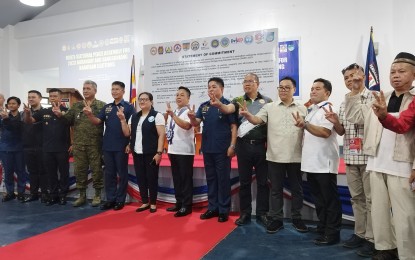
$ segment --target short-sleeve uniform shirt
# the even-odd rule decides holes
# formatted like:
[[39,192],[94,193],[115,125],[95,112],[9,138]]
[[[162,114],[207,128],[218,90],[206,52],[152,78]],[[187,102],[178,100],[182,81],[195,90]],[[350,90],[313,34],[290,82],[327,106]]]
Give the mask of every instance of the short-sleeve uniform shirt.
[[[210,101],[206,101],[200,105],[195,116],[203,121],[202,142],[202,153],[221,153],[226,152],[230,145],[231,139],[231,124],[236,124],[236,119],[234,114],[227,115],[220,112],[218,108],[210,105]],[[219,100],[225,105],[231,102],[223,97]]]
[[117,115],[118,107],[124,107],[124,113],[127,123],[129,119],[134,112],[134,107],[129,103],[121,99],[121,102],[116,105],[115,102],[110,103],[104,106],[101,110],[97,117],[98,118],[105,123],[105,131],[103,141],[103,151],[124,151],[125,147],[129,142],[129,138],[124,136],[122,129],[120,120]]

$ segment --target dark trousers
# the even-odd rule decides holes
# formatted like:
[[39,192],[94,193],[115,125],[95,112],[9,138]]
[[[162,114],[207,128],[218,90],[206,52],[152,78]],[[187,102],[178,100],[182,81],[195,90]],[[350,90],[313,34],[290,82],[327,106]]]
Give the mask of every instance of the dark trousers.
[[43,153],[41,149],[35,149],[31,150],[25,150],[24,155],[26,166],[29,173],[30,189],[30,193],[33,195],[38,195],[40,189],[42,194],[47,194],[48,180],[48,176],[45,169],[43,165]]
[[152,161],[155,155],[156,154],[138,154],[134,152],[133,153],[134,166],[135,170],[138,184],[143,204],[146,204],[150,202],[150,204],[155,205],[157,200],[158,186],[158,179],[159,165],[155,165]]
[[191,208],[192,204],[193,194],[193,169],[194,155],[168,154],[171,164],[171,168],[175,192],[176,204],[179,207]]
[[[110,202],[124,203],[126,198],[128,182],[128,154],[123,151],[103,151],[105,168],[104,177],[104,185],[107,201]],[[118,175],[118,180],[116,179]]]
[[48,178],[48,182],[50,197],[53,199],[58,197],[65,198],[68,191],[69,185],[69,155],[67,151],[63,152],[43,152],[43,160],[44,166],[46,170]]
[[208,191],[208,209],[214,211],[218,211],[223,214],[228,214],[230,210],[231,196],[231,186],[230,182],[231,160],[227,155],[225,151],[224,153],[204,153],[204,161]]
[[339,236],[341,227],[342,217],[342,210],[337,187],[337,175],[329,173],[307,173],[307,179],[309,183],[311,189],[311,193],[313,197],[317,215],[319,219],[318,230],[325,230],[325,235],[331,237],[335,236]]
[[302,174],[301,169],[301,163],[279,163],[268,161],[268,176],[271,182],[270,207],[269,216],[274,219],[283,220],[284,215],[283,210],[284,203],[283,192],[283,184],[286,177],[288,179],[292,196],[291,211],[291,219],[301,219],[301,211],[303,204]]
[[268,212],[269,206],[269,188],[267,182],[268,174],[268,170],[266,158],[266,151],[265,142],[253,144],[248,143],[238,138],[236,147],[236,151],[238,162],[238,167],[240,187],[239,191],[240,205],[240,210],[241,214],[246,214],[250,215],[252,211],[252,204],[251,185],[253,170],[254,168],[257,182],[256,216],[264,215]]
[[14,179],[14,172],[17,176],[17,189],[18,193],[25,193],[26,175],[24,164],[24,158],[23,151],[11,151],[9,152],[3,152],[1,157],[3,161],[4,173],[4,180],[7,193],[10,194],[14,193],[14,186],[15,188]]

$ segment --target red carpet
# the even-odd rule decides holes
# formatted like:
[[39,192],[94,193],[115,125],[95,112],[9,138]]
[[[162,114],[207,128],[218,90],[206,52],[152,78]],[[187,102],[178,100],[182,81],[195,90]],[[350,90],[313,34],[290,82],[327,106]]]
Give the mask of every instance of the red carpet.
[[127,205],[122,211],[111,210],[86,219],[75,222],[34,237],[17,242],[0,249],[0,259],[11,259],[15,260],[26,259],[132,259],[198,259],[202,257],[225,237],[236,227],[234,223],[236,216],[231,216],[227,223],[218,223],[216,218],[208,220],[199,220],[200,212],[194,212],[188,216],[180,218],[174,218],[172,213],[166,211],[164,207],[159,207],[157,212],[152,214],[148,212],[135,213],[136,205]]

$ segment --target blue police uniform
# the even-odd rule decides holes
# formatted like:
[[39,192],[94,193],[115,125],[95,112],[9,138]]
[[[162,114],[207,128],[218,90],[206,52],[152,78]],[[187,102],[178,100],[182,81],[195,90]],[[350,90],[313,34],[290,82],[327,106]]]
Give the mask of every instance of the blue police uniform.
[[[120,120],[117,115],[118,107],[124,107],[124,114],[127,121],[134,112],[134,107],[129,103],[123,100],[122,100],[117,104],[114,102],[105,105],[97,116],[102,122],[105,122],[105,131],[103,139],[103,150],[105,169],[104,184],[107,200],[107,202],[124,203],[126,197],[128,181],[128,154],[125,153],[125,149],[129,142],[129,138],[124,136],[122,129]],[[117,173],[119,177],[118,184],[117,186]]]
[[[70,127],[66,122],[54,114],[51,108],[46,109],[42,109],[37,113],[32,115],[36,122],[41,122],[42,126],[43,148],[42,146],[43,154],[43,161],[45,169],[47,173],[49,193],[50,197],[46,205],[50,205],[56,203],[59,199],[61,204],[66,204],[66,197],[69,186],[69,154],[68,150],[70,146]],[[69,109],[61,105],[60,110],[65,112]]]
[[[195,116],[203,121],[202,144],[202,150],[204,157],[204,161],[208,190],[208,210],[217,211],[221,214],[229,214],[231,199],[231,186],[230,182],[231,158],[227,156],[227,151],[231,143],[231,124],[236,124],[236,120],[234,114],[226,115],[221,113],[219,109],[210,105],[210,101],[206,101],[200,105]],[[219,100],[224,104],[228,104],[231,102],[223,97]]]

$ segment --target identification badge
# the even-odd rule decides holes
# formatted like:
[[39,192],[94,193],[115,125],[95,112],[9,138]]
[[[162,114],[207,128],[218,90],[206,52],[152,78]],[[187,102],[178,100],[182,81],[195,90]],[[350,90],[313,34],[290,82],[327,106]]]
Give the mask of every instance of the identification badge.
[[357,137],[353,138],[352,137],[349,141],[349,151],[350,155],[361,155],[362,153],[362,139]]
[[172,140],[174,136],[174,131],[171,129],[169,129],[166,133],[166,137],[168,141],[169,144],[172,144]]

